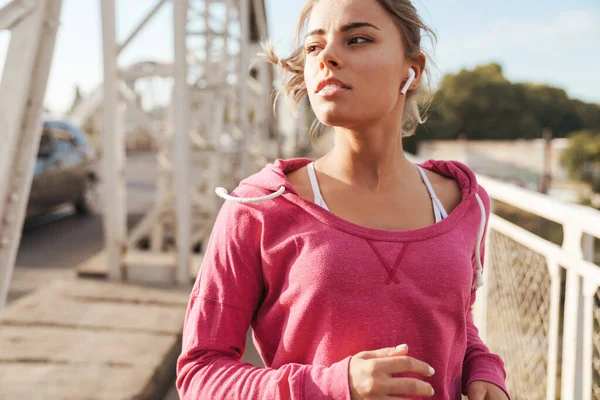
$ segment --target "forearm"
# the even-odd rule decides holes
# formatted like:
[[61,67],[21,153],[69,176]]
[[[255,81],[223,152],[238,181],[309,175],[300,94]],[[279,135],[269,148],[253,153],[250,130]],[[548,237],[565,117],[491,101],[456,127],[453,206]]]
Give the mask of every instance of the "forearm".
[[314,365],[286,364],[277,369],[265,368],[259,368],[220,353],[207,351],[193,357],[180,359],[180,368],[178,372],[177,387],[181,400],[216,399],[222,400],[231,399],[283,400],[310,399],[320,400],[331,399],[349,399],[348,376],[348,369],[349,357],[329,367]]

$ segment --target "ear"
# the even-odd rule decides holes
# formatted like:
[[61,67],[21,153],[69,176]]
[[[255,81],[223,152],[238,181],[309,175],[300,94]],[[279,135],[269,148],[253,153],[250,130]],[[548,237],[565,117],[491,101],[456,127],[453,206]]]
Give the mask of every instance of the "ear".
[[401,93],[405,96],[409,88],[415,79],[416,75],[415,69],[411,67],[409,70],[408,78],[407,78],[406,82],[401,90]]
[[[410,64],[409,71],[409,75],[405,78],[407,83],[410,79],[412,86],[408,85],[406,91],[410,90],[414,90],[419,87],[421,82],[422,76],[424,72],[427,59],[424,53],[419,53],[414,61]],[[411,81],[410,77],[414,74],[414,77]],[[408,84],[404,83],[403,89]],[[403,94],[407,94],[404,91]]]

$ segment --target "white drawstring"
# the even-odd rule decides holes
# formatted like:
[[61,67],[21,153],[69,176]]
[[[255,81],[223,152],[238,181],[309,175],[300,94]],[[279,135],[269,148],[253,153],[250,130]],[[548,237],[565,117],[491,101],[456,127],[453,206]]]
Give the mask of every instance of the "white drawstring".
[[279,190],[269,195],[263,197],[251,198],[242,198],[230,196],[225,188],[221,187],[217,187],[214,192],[220,197],[226,200],[238,203],[255,203],[267,200],[270,200],[282,195],[285,190],[285,186],[281,186]]

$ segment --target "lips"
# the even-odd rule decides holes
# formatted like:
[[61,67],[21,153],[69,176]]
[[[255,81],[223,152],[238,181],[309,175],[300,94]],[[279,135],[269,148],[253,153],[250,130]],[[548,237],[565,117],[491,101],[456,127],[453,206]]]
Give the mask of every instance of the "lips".
[[322,90],[327,87],[331,88],[332,87],[336,87],[344,89],[350,89],[350,87],[341,81],[335,78],[327,78],[329,79],[322,80],[318,85],[316,91],[316,93],[318,93]]

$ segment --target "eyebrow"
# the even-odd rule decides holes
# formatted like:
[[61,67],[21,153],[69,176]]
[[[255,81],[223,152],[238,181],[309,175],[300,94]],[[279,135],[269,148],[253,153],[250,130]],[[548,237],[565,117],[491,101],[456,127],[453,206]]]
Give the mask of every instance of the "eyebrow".
[[[370,23],[366,22],[352,22],[354,23],[349,23],[342,26],[340,30],[342,32],[347,32],[351,30],[356,29],[363,27],[369,27],[377,30],[381,30],[378,27]],[[312,36],[324,35],[327,32],[323,29],[317,29],[312,31],[308,32],[305,38]]]

